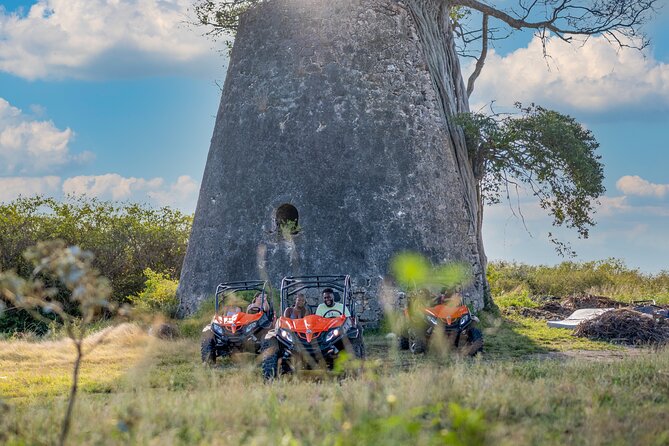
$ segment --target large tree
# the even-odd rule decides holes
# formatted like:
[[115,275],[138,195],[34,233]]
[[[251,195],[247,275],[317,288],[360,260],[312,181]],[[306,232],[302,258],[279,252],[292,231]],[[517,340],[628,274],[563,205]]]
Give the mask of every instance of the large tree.
[[[591,215],[594,202],[602,192],[602,168],[594,151],[598,147],[594,137],[570,117],[538,107],[525,108],[519,117],[499,119],[469,114],[469,98],[483,69],[491,42],[507,37],[514,30],[531,30],[542,40],[545,56],[548,39],[553,36],[566,42],[581,41],[592,36],[603,36],[614,46],[641,49],[648,44],[641,27],[654,13],[656,0],[521,0],[516,3],[470,0],[384,0],[404,7],[412,16],[423,47],[430,75],[442,109],[451,139],[449,146],[453,151],[471,222],[477,235],[482,266],[486,264],[481,233],[484,203],[499,193],[500,187],[518,181],[528,184],[544,208],[553,216],[555,224],[576,228],[580,236],[587,237],[587,226],[594,224]],[[198,23],[209,27],[208,33],[229,43],[234,39],[240,15],[248,8],[267,0],[198,0],[194,7]],[[476,58],[475,70],[465,83],[459,60],[464,55]]]

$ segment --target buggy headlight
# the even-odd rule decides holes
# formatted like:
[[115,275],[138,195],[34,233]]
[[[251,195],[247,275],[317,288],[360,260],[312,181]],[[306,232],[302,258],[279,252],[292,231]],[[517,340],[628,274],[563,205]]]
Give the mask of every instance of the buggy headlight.
[[215,323],[212,323],[211,326],[213,332],[219,335],[223,335],[224,332],[222,327],[219,325]]
[[342,331],[338,328],[336,328],[332,330],[326,335],[325,341],[328,342],[329,342],[336,338],[340,336],[341,332]]
[[435,317],[431,315],[426,315],[427,320],[433,325],[437,325],[438,323],[438,319]]
[[281,328],[279,332],[280,336],[285,340],[290,343],[293,343],[293,336],[291,332],[285,329]]
[[461,326],[467,323],[470,319],[470,318],[469,314],[465,314],[461,319],[459,323]]
[[251,323],[245,327],[245,332],[248,333],[255,329],[258,324],[257,321]]

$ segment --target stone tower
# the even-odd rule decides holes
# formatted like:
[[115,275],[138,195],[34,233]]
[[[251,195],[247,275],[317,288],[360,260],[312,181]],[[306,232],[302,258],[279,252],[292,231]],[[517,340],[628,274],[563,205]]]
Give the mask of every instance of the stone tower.
[[[194,223],[179,287],[182,314],[193,312],[202,300],[211,296],[217,283],[227,280],[243,280],[267,275],[277,288],[284,274],[351,274],[356,289],[364,291],[365,317],[370,324],[380,316],[375,296],[393,255],[406,249],[423,253],[436,262],[459,259],[472,265],[477,277],[464,295],[477,309],[483,307],[483,285],[477,241],[466,204],[447,129],[412,16],[399,0],[270,0],[250,10],[242,18],[229,65],[200,192]],[[283,223],[296,224],[293,231],[281,230]]]

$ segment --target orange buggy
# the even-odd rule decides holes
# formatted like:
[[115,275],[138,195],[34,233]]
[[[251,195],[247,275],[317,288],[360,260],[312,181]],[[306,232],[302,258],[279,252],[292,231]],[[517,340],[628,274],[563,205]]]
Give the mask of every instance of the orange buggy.
[[404,310],[405,330],[399,337],[400,348],[410,350],[413,354],[423,353],[427,350],[430,342],[438,331],[456,349],[466,355],[473,356],[483,351],[483,334],[474,324],[479,321],[471,312],[458,294],[446,295],[442,294],[433,300],[432,305],[410,305]]
[[[215,313],[210,324],[204,326],[201,345],[201,353],[202,361],[211,365],[215,364],[217,357],[227,356],[235,352],[245,352],[259,353],[261,341],[271,327],[274,320],[274,312],[271,300],[268,295],[270,288],[267,281],[254,280],[250,281],[226,282],[218,285],[215,294]],[[227,299],[237,292],[255,291],[259,301],[256,307],[251,306],[245,311],[235,305],[227,305]]]
[[350,355],[360,359],[365,358],[365,347],[363,339],[363,328],[359,325],[352,299],[350,276],[315,276],[287,277],[282,280],[281,291],[281,308],[282,314],[291,306],[298,293],[307,295],[308,305],[312,313],[320,300],[320,295],[323,290],[329,288],[333,290],[335,295],[334,300],[342,305],[327,311],[321,316],[312,314],[295,320],[284,316],[277,319],[274,330],[270,331],[263,342],[262,349],[262,371],[265,379],[273,379],[280,373],[291,373],[300,368],[312,369],[320,367],[333,368],[334,362],[340,352],[347,351]]

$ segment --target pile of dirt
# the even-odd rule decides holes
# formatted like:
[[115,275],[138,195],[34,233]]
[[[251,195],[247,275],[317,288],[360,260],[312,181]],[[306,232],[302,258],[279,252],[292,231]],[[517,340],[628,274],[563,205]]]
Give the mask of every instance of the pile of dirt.
[[655,318],[650,315],[626,308],[621,308],[606,312],[592,319],[580,323],[574,331],[575,336],[621,343],[631,345],[661,345],[669,343],[669,321],[665,318]]
[[571,315],[575,310],[587,308],[621,308],[629,305],[603,296],[587,295],[576,295],[563,298],[548,296],[539,299],[543,303],[538,307],[532,308],[524,307],[518,308],[512,307],[507,309],[507,311],[521,316],[544,320],[559,320],[564,319]]

